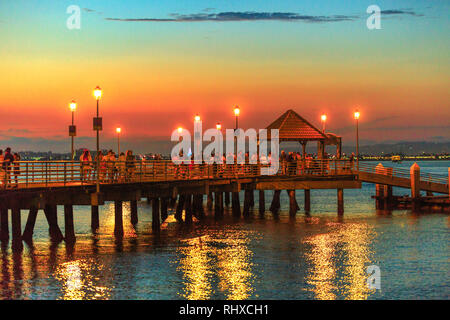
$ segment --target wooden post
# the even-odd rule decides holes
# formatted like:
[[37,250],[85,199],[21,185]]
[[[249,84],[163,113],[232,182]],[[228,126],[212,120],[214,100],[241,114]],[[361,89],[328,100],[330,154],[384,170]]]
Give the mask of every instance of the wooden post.
[[[74,228],[73,206],[74,205],[64,205],[64,211],[65,231],[65,239],[66,243],[74,243],[76,240]],[[30,209],[30,213],[31,215],[31,211]]]
[[295,190],[286,190],[289,196],[290,202],[290,208],[289,212],[291,217],[295,217],[296,213],[299,209],[298,203],[297,203],[296,199]]
[[192,200],[192,196],[193,195],[189,194],[186,196],[185,205],[185,223],[189,223],[188,224],[192,223],[193,219]]
[[230,194],[229,192],[225,192],[225,205],[228,207],[230,203]]
[[153,198],[152,203],[152,229],[155,231],[159,231],[160,229],[160,213],[159,198]]
[[[383,185],[379,184],[377,184],[375,185],[376,195],[376,209],[379,210],[383,210],[384,208],[384,201],[382,201],[382,197],[384,196],[384,189]],[[375,173],[378,174],[384,174],[386,170],[385,170],[384,166],[380,163],[376,166],[375,171]]]
[[249,191],[249,204],[251,208],[254,208],[255,205],[254,200],[254,190],[252,189],[250,190]]
[[311,190],[309,189],[305,189],[304,192],[304,210],[306,214],[309,214],[311,210],[311,205],[310,198]]
[[51,241],[55,242],[59,242],[63,240],[64,238],[62,233],[58,225],[57,218],[57,206],[55,205],[51,205],[47,204],[45,207],[44,211],[47,221],[49,225],[49,232],[51,240]]
[[248,217],[250,214],[250,208],[251,194],[250,196],[251,190],[245,189],[244,194],[244,198],[243,215],[244,217]]
[[344,194],[343,189],[337,189],[337,209],[338,215],[343,215],[344,213]]
[[21,250],[23,247],[22,240],[21,219],[21,213],[20,208],[16,205],[14,205],[11,210],[12,215],[11,219],[12,231],[12,246],[13,250]]
[[418,164],[414,163],[410,168],[411,189],[412,205],[412,211],[415,212],[419,211],[420,207],[420,168]]
[[180,193],[179,197],[178,202],[176,209],[175,218],[178,222],[182,222],[183,221],[182,216],[182,212],[184,208],[185,199],[185,195],[181,195]]
[[448,179],[449,191],[448,189],[449,193],[449,200],[450,198],[450,166],[448,169]]
[[[384,208],[386,210],[391,210],[392,206],[392,196],[393,190],[392,186],[388,185],[384,185],[383,188]],[[392,177],[393,173],[393,168],[386,168],[386,175]]]
[[167,219],[168,215],[168,202],[169,202],[167,198],[161,198],[161,223],[162,223]]
[[259,190],[259,212],[261,215],[265,213],[265,194],[264,190]]
[[23,231],[22,239],[27,242],[31,243],[33,234],[38,211],[37,207],[34,206],[30,208],[24,232]]
[[6,207],[6,206],[0,204],[0,240],[3,241],[8,241],[9,239],[9,235],[8,216],[8,210]]
[[274,214],[278,214],[280,209],[280,198],[281,190],[275,190],[274,193],[272,202],[270,207],[270,211]]
[[239,217],[241,216],[241,212],[239,196],[239,192],[232,192],[232,212],[234,217]]
[[221,218],[223,215],[223,197],[220,195],[223,193],[219,192],[215,192],[214,197],[214,214],[215,218]]
[[207,207],[208,211],[211,211],[213,207],[213,197],[212,192],[209,192],[207,198]]
[[96,232],[99,227],[99,206],[97,205],[92,205],[91,208],[91,228],[93,232]]
[[123,228],[123,202],[121,201],[116,201],[114,202],[115,212],[115,216],[114,235],[117,237],[122,237],[124,233]]
[[130,220],[132,225],[136,225],[138,222],[138,213],[137,204],[137,200],[133,200],[131,201],[130,202]]

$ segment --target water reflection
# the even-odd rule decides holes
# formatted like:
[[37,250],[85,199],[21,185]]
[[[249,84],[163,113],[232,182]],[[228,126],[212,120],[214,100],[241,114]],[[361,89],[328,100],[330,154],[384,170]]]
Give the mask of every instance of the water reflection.
[[102,282],[100,275],[103,271],[103,266],[92,259],[82,259],[80,260],[74,260],[63,263],[58,266],[55,272],[55,278],[62,284],[62,294],[61,299],[68,300],[102,299],[106,299],[110,298],[111,286],[103,286],[99,284]]
[[232,232],[225,234],[211,234],[193,239],[185,240],[186,245],[178,250],[183,256],[178,263],[179,265],[178,270],[183,273],[184,291],[180,294],[187,299],[207,299],[221,297],[232,300],[239,299],[248,299],[251,295],[253,290],[252,281],[253,283],[252,262],[251,264],[252,253],[248,247],[250,240],[249,234],[242,232]]
[[369,290],[366,282],[367,278],[366,268],[370,263],[373,253],[370,248],[371,242],[375,235],[373,228],[365,224],[348,223],[346,224],[337,223],[335,224],[328,224],[330,228],[327,233],[314,235],[304,241],[311,246],[311,250],[307,251],[306,255],[312,266],[306,281],[310,286],[309,290],[313,292],[316,299],[326,300],[340,298],[355,300],[367,299],[375,291]]

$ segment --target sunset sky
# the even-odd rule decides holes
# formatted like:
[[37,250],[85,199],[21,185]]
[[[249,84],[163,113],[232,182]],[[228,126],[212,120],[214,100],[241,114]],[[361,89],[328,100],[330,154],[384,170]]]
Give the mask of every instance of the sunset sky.
[[[17,150],[68,152],[70,147],[67,133],[70,120],[69,102],[74,98],[77,102],[76,123],[78,128],[77,147],[95,148],[95,133],[92,129],[92,118],[95,112],[95,100],[91,91],[98,85],[104,89],[99,111],[103,117],[102,147],[114,147],[115,126],[122,126],[124,148],[133,148],[139,152],[156,152],[159,146],[155,141],[169,140],[172,130],[178,126],[191,128],[193,116],[198,112],[204,121],[204,128],[212,128],[219,120],[225,128],[234,126],[233,105],[238,104],[241,109],[240,125],[244,128],[263,128],[288,109],[293,109],[320,128],[320,114],[328,114],[327,129],[343,136],[344,144],[354,144],[353,110],[359,106],[361,113],[361,139],[364,143],[405,140],[450,141],[450,1],[323,1],[208,0],[134,1],[97,0],[93,1],[1,0],[0,8],[0,149],[10,146]],[[369,30],[366,26],[367,6],[377,4],[382,9],[381,30]],[[70,30],[66,27],[67,9],[71,4],[81,7],[81,30]]]

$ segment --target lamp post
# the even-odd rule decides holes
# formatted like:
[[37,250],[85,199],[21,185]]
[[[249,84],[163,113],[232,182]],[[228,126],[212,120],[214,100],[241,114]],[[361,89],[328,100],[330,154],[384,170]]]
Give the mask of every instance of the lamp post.
[[118,158],[120,155],[120,138],[121,128],[119,127],[117,128],[116,129],[117,136],[118,146]]
[[99,133],[102,129],[102,118],[99,117],[99,101],[102,95],[102,91],[100,87],[98,85],[94,90],[94,96],[96,99],[96,117],[94,118],[93,125],[94,129],[96,132],[96,139],[97,159],[96,163],[97,171],[97,177],[96,188],[97,194],[100,190],[99,189],[99,174],[100,164],[99,153],[100,149],[99,142]]
[[236,132],[238,128],[238,118],[240,113],[240,109],[238,105],[236,105],[234,109],[235,119],[235,132],[234,139],[235,149],[236,163],[236,165],[238,160],[237,157],[238,157],[237,152],[238,148],[237,143],[237,139]]
[[219,123],[216,124],[216,128],[219,132],[221,129],[221,124]]
[[239,129],[238,128],[238,117],[240,113],[240,109],[239,106],[235,105],[237,106],[234,108],[235,120],[236,118],[235,130]]
[[76,135],[76,127],[74,124],[74,113],[76,109],[77,105],[75,101],[73,99],[69,105],[69,107],[71,111],[72,117],[72,121],[70,126],[69,127],[69,135],[71,138],[71,159],[73,162],[75,154],[74,153],[74,138]]
[[359,169],[359,123],[360,113],[358,109],[354,112],[354,118],[356,121],[356,150],[357,166],[358,171]]
[[322,126],[322,130],[324,134],[325,132],[325,126],[327,118],[326,114],[322,114],[321,116]]

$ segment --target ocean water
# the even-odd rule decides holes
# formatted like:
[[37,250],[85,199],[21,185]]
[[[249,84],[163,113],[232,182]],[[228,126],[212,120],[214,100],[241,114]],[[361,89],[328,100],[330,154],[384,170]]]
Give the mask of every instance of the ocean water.
[[[341,219],[336,215],[336,190],[311,190],[311,216],[303,215],[303,191],[297,191],[297,199],[301,208],[295,219],[289,217],[287,192],[282,192],[282,210],[278,218],[268,212],[259,217],[257,205],[259,193],[255,192],[256,208],[249,219],[234,219],[227,211],[223,220],[215,221],[212,215],[203,222],[196,222],[190,227],[177,224],[171,214],[159,233],[151,232],[151,207],[143,201],[138,204],[139,222],[136,231],[129,222],[129,206],[124,202],[124,221],[125,235],[122,241],[116,241],[113,236],[114,220],[114,208],[111,202],[100,208],[100,232],[94,236],[90,233],[90,207],[74,207],[76,245],[68,248],[63,242],[55,246],[49,242],[48,228],[43,212],[39,212],[32,246],[24,245],[23,252],[13,254],[9,244],[2,244],[0,256],[0,299],[448,299],[450,295],[449,240],[449,214],[413,214],[407,211],[377,212],[372,197],[375,191],[374,185],[364,183],[362,189],[344,191],[345,213]],[[431,161],[418,163],[424,172],[447,174],[450,161]],[[373,265],[379,268],[381,289],[369,289],[367,267]],[[64,233],[63,212],[62,206],[58,211],[59,224]],[[411,161],[399,164],[385,163],[386,166],[410,167]],[[272,191],[266,191],[266,209],[270,206]],[[393,188],[395,194],[408,194],[409,190]],[[22,210],[22,227],[25,223],[27,212]]]

